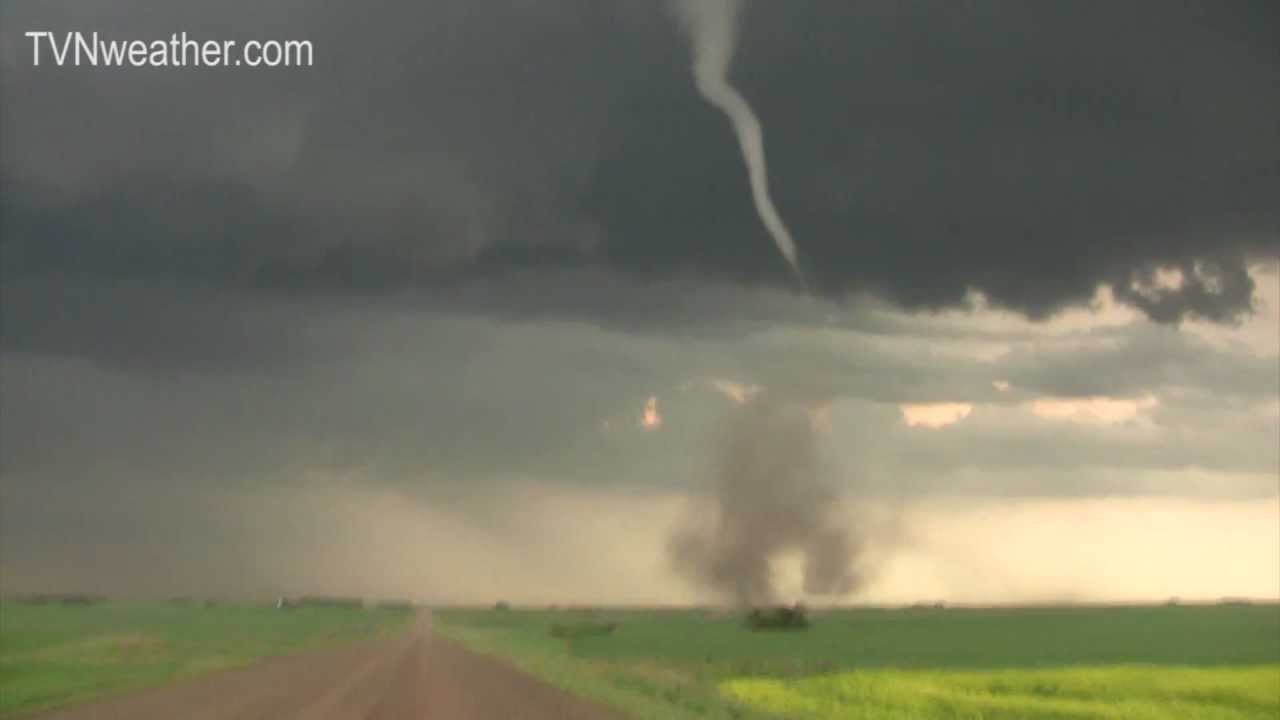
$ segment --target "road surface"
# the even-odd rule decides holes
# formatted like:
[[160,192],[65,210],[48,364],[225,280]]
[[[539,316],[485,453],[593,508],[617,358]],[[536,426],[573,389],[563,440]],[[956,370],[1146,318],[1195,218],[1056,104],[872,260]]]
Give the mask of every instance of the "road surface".
[[405,636],[368,641],[340,648],[268,660],[250,667],[233,670],[39,716],[41,720],[592,720],[613,720],[620,716],[542,683],[497,660],[475,654],[430,633],[430,618],[424,614]]

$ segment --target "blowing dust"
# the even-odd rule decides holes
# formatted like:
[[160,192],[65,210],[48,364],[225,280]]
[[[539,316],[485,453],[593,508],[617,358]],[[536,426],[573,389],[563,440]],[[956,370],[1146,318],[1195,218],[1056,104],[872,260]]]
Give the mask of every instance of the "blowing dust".
[[730,410],[707,501],[696,503],[668,540],[668,554],[676,571],[699,585],[744,607],[778,602],[774,568],[775,559],[786,553],[799,553],[803,559],[803,592],[812,595],[845,595],[859,588],[863,579],[855,569],[863,543],[835,513],[839,494],[820,472],[819,439],[812,407],[763,392]]

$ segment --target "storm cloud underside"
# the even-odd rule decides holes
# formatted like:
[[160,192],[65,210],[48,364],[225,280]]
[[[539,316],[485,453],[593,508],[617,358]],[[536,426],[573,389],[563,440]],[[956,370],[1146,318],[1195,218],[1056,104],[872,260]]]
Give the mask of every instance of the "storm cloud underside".
[[[551,603],[613,583],[628,597],[703,599],[705,587],[671,573],[666,532],[690,503],[712,502],[727,401],[707,384],[720,377],[829,407],[830,509],[857,559],[884,571],[858,578],[856,598],[908,598],[916,591],[982,600],[1074,593],[1100,598],[1266,590],[1274,547],[1280,420],[1280,204],[1280,10],[1269,1],[1182,8],[1161,2],[1049,7],[1022,3],[752,2],[741,5],[729,80],[768,130],[771,200],[803,246],[807,298],[758,215],[738,140],[691,79],[689,36],[662,2],[378,1],[351,8],[285,3],[59,2],[0,3],[0,28],[95,29],[113,37],[306,38],[316,44],[316,68],[257,72],[33,67],[21,32],[0,33],[0,571],[7,587],[55,590],[85,578],[101,591],[166,593],[352,591],[489,601],[500,589],[467,569],[501,567],[515,596]],[[1160,509],[1169,554],[1212,548],[1194,577],[1157,558],[1142,583],[1121,587],[1081,559],[1063,579],[1010,549],[1006,536],[1036,530],[1036,551],[1076,552],[1050,533],[1075,511],[1113,519],[1146,506]],[[1036,407],[1105,401],[1135,408],[1124,423],[1037,414]],[[932,429],[903,422],[905,404],[967,407],[960,421]],[[782,551],[771,591],[779,598],[804,594],[803,575]],[[841,521],[849,497],[889,518],[877,526]],[[944,539],[964,536],[975,566],[958,572]],[[370,554],[418,557],[416,569],[356,562]],[[636,421],[654,396],[662,427],[644,433]],[[1033,581],[975,582],[1007,564]],[[1108,518],[1096,537],[1128,537]]]

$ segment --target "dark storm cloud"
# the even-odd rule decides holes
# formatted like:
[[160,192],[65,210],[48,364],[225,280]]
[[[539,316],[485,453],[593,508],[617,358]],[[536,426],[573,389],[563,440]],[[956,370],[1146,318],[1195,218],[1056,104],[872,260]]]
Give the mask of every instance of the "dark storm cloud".
[[[795,235],[816,297],[801,294],[755,214],[736,142],[726,120],[696,94],[687,42],[659,0],[374,0],[358,4],[158,1],[0,0],[0,570],[8,587],[184,592],[371,591],[411,566],[424,577],[464,575],[467,565],[500,585],[471,584],[469,600],[495,593],[525,569],[529,588],[558,576],[531,562],[525,538],[491,517],[537,515],[513,488],[534,494],[613,494],[545,517],[548,567],[591,567],[565,552],[564,526],[662,526],[643,493],[690,493],[707,464],[729,401],[710,389],[710,378],[756,383],[801,401],[833,398],[831,435],[821,445],[836,458],[832,491],[913,497],[1165,494],[1200,498],[1274,496],[1276,353],[1200,343],[1190,329],[1141,322],[1072,332],[988,315],[918,311],[967,306],[977,291],[1036,320],[1070,304],[1086,304],[1099,284],[1161,323],[1197,316],[1228,322],[1263,296],[1242,263],[1280,253],[1280,19],[1273,3],[747,2],[733,78],[763,120],[775,200]],[[288,71],[31,67],[27,30],[100,32],[109,39],[310,39],[316,66]],[[1026,405],[1042,396],[1160,397],[1138,425],[1101,428],[1034,417]],[[898,403],[974,402],[973,414],[937,432],[905,427]],[[612,571],[620,587],[649,582],[606,544],[598,566]],[[654,395],[665,420],[661,431],[641,432],[637,417]],[[611,575],[583,570],[585,597]],[[1176,267],[1180,290],[1161,287],[1159,271]],[[457,565],[403,560],[425,550]]]
[[[449,490],[479,478],[487,485],[508,473],[622,485],[655,468],[653,463],[630,464],[655,451],[635,430],[643,402],[651,393],[674,394],[680,382],[727,367],[724,348],[701,348],[686,341],[675,358],[669,341],[611,333],[565,323],[503,324],[472,317],[439,315],[416,308],[372,302],[342,306],[274,301],[248,306],[227,303],[158,305],[169,298],[138,292],[112,316],[94,310],[92,293],[63,297],[63,311],[76,318],[78,344],[57,344],[33,327],[20,336],[26,345],[7,348],[2,364],[0,472],[18,478],[36,472],[95,483],[103,468],[119,468],[117,476],[133,482],[232,484],[261,481],[286,484],[309,471],[341,473],[364,467],[385,484],[430,488],[446,477]],[[697,441],[696,433],[686,433],[662,449],[688,451]],[[238,357],[232,352],[246,341],[244,334],[270,340]],[[131,313],[154,337],[130,333]],[[660,479],[664,485],[680,481],[681,474],[668,471]],[[679,431],[690,422],[673,417],[670,425]],[[603,432],[605,419],[612,420],[616,434]]]
[[[742,55],[742,80],[778,118],[775,145],[786,145],[776,164],[780,202],[794,207],[796,233],[811,240],[815,269],[828,287],[843,285],[852,274],[908,306],[955,304],[972,285],[998,301],[1038,317],[1071,300],[1086,300],[1099,281],[1126,282],[1149,263],[1174,263],[1198,257],[1222,261],[1222,297],[1192,309],[1219,320],[1242,308],[1251,285],[1234,271],[1244,250],[1277,247],[1276,164],[1280,146],[1266,119],[1277,110],[1277,59],[1265,50],[1277,39],[1274,8],[1238,5],[1212,19],[1156,4],[1119,3],[1084,11],[1072,6],[1038,7],[1014,3],[959,5],[847,3],[828,13],[787,12],[763,3],[757,15],[774,15],[760,44],[771,38],[805,37],[806,45]],[[827,103],[803,113],[803,93],[836,57],[846,73]],[[1162,320],[1174,316],[1161,308],[1148,308]],[[859,26],[853,42],[838,42]]]
[[[41,335],[38,327],[11,331],[27,344],[5,349],[0,396],[0,475],[94,482],[106,467],[132,482],[211,484],[293,483],[308,472],[343,473],[362,467],[376,483],[453,492],[461,485],[496,487],[495,480],[510,474],[592,486],[679,487],[696,477],[728,401],[710,387],[717,377],[762,385],[797,398],[849,401],[864,411],[835,436],[850,445],[851,461],[898,468],[900,475],[882,485],[931,488],[936,473],[953,466],[989,466],[1000,483],[1000,469],[1039,465],[1156,468],[1194,466],[1230,471],[1275,472],[1275,421],[1251,410],[1280,396],[1275,356],[1210,347],[1193,335],[1143,323],[1059,337],[1019,338],[991,360],[968,355],[945,338],[802,328],[715,337],[619,332],[574,322],[505,322],[483,317],[434,313],[412,303],[290,301],[281,298],[249,305],[210,300],[173,305],[164,294],[105,295],[65,289],[57,307],[76,328],[77,345]],[[1064,428],[1051,422],[988,425],[975,418],[938,434],[903,428],[898,403],[967,402],[1007,413],[1038,398],[1094,396],[1159,399],[1160,430],[1148,437]],[[654,394],[666,421],[662,433],[639,431],[640,408]],[[130,316],[153,335],[131,333]],[[1013,383],[1008,393],[993,388],[995,378]],[[980,347],[1001,347],[998,337],[980,339]]]
[[[625,325],[678,321],[609,278],[627,276],[645,283],[700,276],[794,290],[782,261],[756,219],[731,131],[694,92],[684,40],[661,3],[381,2],[344,9],[306,3],[200,6],[142,3],[108,9],[76,3],[5,4],[2,144],[4,280],[49,273],[128,278],[176,287],[198,283],[224,294],[362,294],[412,286],[429,289],[439,301],[504,314],[575,316]],[[1280,21],[1270,2],[1194,8],[1134,2],[1081,9],[1068,5],[813,2],[749,4],[733,75],[763,119],[776,199],[797,237],[807,272],[827,296],[868,289],[910,309],[963,304],[970,288],[1035,318],[1089,299],[1100,282],[1160,322],[1195,315],[1225,322],[1247,310],[1253,287],[1243,262],[1280,251],[1280,142],[1273,120],[1280,112]],[[164,37],[177,30],[226,38],[303,37],[316,43],[317,67],[291,70],[98,70],[31,66],[25,29],[95,29],[125,37]],[[1183,290],[1148,292],[1145,284],[1158,265],[1184,268]],[[507,279],[532,275],[554,278],[490,293]],[[579,287],[542,293],[554,281]]]

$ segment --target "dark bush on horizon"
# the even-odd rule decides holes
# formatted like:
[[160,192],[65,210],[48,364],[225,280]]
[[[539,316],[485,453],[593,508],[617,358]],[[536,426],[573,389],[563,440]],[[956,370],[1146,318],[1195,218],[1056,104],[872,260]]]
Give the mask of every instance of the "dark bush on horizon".
[[615,631],[618,625],[616,622],[582,621],[567,623],[554,623],[550,629],[550,634],[554,637],[572,640],[576,638],[585,637],[609,635]]
[[806,607],[798,603],[793,606],[781,606],[767,610],[758,608],[752,610],[746,617],[746,625],[753,630],[799,630],[807,628],[809,624]]

